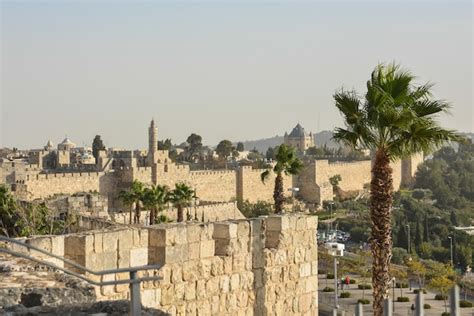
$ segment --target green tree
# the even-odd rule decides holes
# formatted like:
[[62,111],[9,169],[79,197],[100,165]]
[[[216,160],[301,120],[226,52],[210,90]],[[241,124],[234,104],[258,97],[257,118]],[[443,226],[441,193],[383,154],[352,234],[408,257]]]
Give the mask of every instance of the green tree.
[[267,160],[275,160],[276,158],[276,154],[278,151],[278,146],[274,147],[268,147],[267,151],[266,152],[265,156]]
[[242,152],[246,149],[244,149],[244,144],[242,142],[238,142],[237,145],[236,150],[240,152]]
[[[273,172],[276,174],[273,197],[275,204],[275,213],[279,214],[283,212],[284,195],[283,178],[283,174],[288,175],[296,175],[300,172],[303,167],[303,163],[297,156],[294,148],[288,146],[283,144],[278,147],[278,151],[276,157],[276,163],[273,168]],[[266,169],[261,175],[261,179],[263,183],[270,176],[271,169]]]
[[422,241],[422,234],[421,230],[420,223],[419,219],[417,217],[415,233],[414,243],[417,248],[421,245]]
[[172,202],[173,206],[177,208],[177,221],[180,222],[184,221],[184,217],[183,210],[186,207],[190,206],[193,198],[195,196],[195,192],[189,186],[184,183],[177,183],[174,190],[170,192],[169,199]]
[[419,289],[421,289],[424,282],[425,276],[427,272],[427,270],[423,263],[417,260],[412,260],[407,263],[408,268],[408,272],[417,279]]
[[100,135],[96,135],[93,140],[92,147],[92,152],[96,162],[97,162],[98,158],[98,155],[99,151],[104,150],[106,149],[105,145],[104,145]]
[[141,213],[140,205],[143,201],[144,197],[145,188],[144,184],[136,180],[134,180],[129,190],[124,190],[119,193],[119,197],[125,205],[129,206],[130,210],[130,217],[129,221],[132,225],[132,217],[133,209],[135,209],[135,216],[133,216],[133,223],[138,224],[140,223],[140,211]]
[[438,100],[433,100],[431,92],[431,83],[416,87],[413,82],[414,78],[409,72],[401,70],[399,66],[394,64],[386,65],[381,64],[376,67],[367,83],[367,92],[363,101],[356,92],[342,90],[334,95],[337,109],[342,113],[347,128],[337,128],[334,133],[334,139],[345,143],[357,149],[364,148],[370,149],[375,154],[372,172],[370,207],[372,226],[371,246],[373,259],[373,294],[374,298],[373,307],[375,316],[381,316],[383,312],[383,301],[387,296],[390,283],[389,265],[391,257],[392,240],[391,235],[391,217],[393,186],[393,174],[389,162],[421,152],[428,152],[448,141],[459,141],[463,139],[460,135],[450,130],[446,130],[437,125],[436,114],[444,112],[449,108],[448,103]]
[[418,200],[420,200],[424,198],[425,196],[425,192],[423,190],[417,189],[412,192],[412,197]]
[[187,153],[189,158],[193,159],[194,158],[199,157],[201,149],[202,149],[202,138],[201,136],[194,133],[193,133],[187,138],[186,142],[190,145],[187,149]]
[[168,138],[162,141],[158,141],[158,149],[161,150],[169,150],[173,147],[171,139]]
[[[370,269],[370,262],[369,260],[370,256],[368,252],[366,251],[362,251],[362,250],[357,253],[356,262],[356,270],[357,274],[359,274],[362,279],[362,284],[365,285],[367,281],[367,278],[369,278],[371,274]],[[365,299],[365,286],[362,287],[363,292],[363,296],[362,299]]]
[[456,214],[454,210],[451,210],[450,217],[451,224],[454,226],[458,226],[458,220]]
[[[403,297],[403,283],[405,283],[407,279],[408,275],[406,270],[402,268],[396,268],[392,267],[391,270],[391,274],[396,280],[400,285],[400,297]],[[394,300],[396,299],[394,298],[393,298]]]
[[216,150],[216,152],[218,156],[222,159],[226,159],[231,156],[235,149],[232,143],[228,140],[223,140],[217,145]]
[[167,203],[169,199],[169,191],[167,186],[161,185],[153,185],[149,188],[145,188],[144,193],[143,201],[145,206],[150,209],[150,225],[154,225],[156,223],[158,214],[162,212]]
[[425,242],[428,242],[429,240],[428,222],[428,217],[427,213],[425,213],[424,220],[423,238],[424,243]]
[[447,298],[449,290],[454,286],[454,282],[453,281],[449,279],[447,275],[438,275],[431,280],[430,285],[433,288],[438,291],[439,294],[442,295],[444,301],[445,311],[447,314]]

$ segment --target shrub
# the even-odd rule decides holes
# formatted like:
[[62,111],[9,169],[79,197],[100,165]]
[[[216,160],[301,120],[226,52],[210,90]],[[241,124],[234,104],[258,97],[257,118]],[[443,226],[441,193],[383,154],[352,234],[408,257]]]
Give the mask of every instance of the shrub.
[[356,284],[356,280],[354,279],[350,279],[349,283],[352,284]]
[[424,304],[423,307],[425,309],[431,309],[431,305],[429,304]]
[[447,295],[436,294],[435,296],[435,300],[447,300],[448,296],[447,298]]
[[409,302],[409,298],[407,297],[397,297],[397,302]]
[[358,287],[358,289],[364,289],[368,290],[372,289],[372,286],[369,284],[359,284]]
[[357,302],[362,304],[365,305],[370,303],[371,302],[367,299],[359,299]]
[[334,288],[330,287],[326,287],[321,291],[326,292],[334,292]]
[[349,292],[341,292],[340,294],[340,298],[349,298],[351,295],[351,293]]
[[396,288],[408,288],[408,284],[407,283],[403,283],[397,282],[396,284]]
[[[418,294],[419,293],[420,289],[415,289],[413,291],[414,294]],[[424,289],[421,289],[421,291],[422,290],[423,294],[427,294],[427,291]]]
[[444,312],[440,315],[443,316],[450,316],[450,313],[448,312]]
[[326,270],[322,270],[318,269],[318,274],[325,274],[328,272]]
[[334,279],[334,274],[330,273],[327,274],[327,279]]
[[473,307],[473,303],[469,301],[463,300],[461,300],[460,303],[460,307],[463,308],[469,308]]

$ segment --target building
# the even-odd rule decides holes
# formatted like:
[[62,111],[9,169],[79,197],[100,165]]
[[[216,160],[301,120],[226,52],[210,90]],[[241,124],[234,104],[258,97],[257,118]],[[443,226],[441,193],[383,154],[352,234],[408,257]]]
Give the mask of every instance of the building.
[[296,148],[300,152],[305,152],[309,148],[315,146],[314,139],[312,132],[307,133],[303,127],[298,123],[293,129],[290,134],[285,132],[284,139],[284,144]]

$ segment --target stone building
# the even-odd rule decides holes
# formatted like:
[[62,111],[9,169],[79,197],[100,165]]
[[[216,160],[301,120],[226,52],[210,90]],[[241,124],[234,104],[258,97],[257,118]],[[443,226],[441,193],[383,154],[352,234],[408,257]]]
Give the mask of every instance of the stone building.
[[290,134],[285,132],[284,139],[284,144],[296,148],[300,152],[305,152],[309,148],[315,146],[314,140],[314,136],[311,132],[307,133],[303,127],[298,123],[293,129]]

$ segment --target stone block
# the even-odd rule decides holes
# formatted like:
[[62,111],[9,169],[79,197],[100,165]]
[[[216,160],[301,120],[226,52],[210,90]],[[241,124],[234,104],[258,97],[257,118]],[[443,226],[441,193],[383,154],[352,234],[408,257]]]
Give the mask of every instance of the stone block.
[[237,238],[238,223],[228,222],[222,222],[220,223],[214,223],[213,239],[214,238],[224,239]]
[[196,283],[194,282],[189,282],[185,285],[185,289],[184,298],[186,301],[190,301],[195,300],[196,296]]
[[307,221],[306,217],[298,217],[297,219],[296,226],[296,230],[302,231],[307,229]]
[[202,239],[200,237],[201,235],[201,228],[199,225],[195,224],[189,224],[187,227],[187,242],[189,243],[193,243],[198,242]]
[[103,247],[103,233],[99,232],[93,234],[93,251],[96,253],[100,253],[104,252]]
[[223,260],[222,258],[218,257],[213,257],[211,260],[211,275],[213,276],[217,276],[222,275],[224,271]]
[[220,277],[219,282],[219,288],[221,293],[228,293],[230,288],[230,280],[229,276],[225,275],[224,275]]
[[[113,295],[115,292],[115,285],[109,285],[107,286],[101,286],[101,294],[105,296]],[[111,275],[103,275],[102,278],[102,282],[113,281],[115,281],[115,275],[113,274],[109,274]]]
[[207,296],[211,296],[219,294],[220,284],[220,279],[217,277],[213,277],[215,278],[210,278],[206,283],[206,290],[205,288],[206,294]]
[[130,267],[130,250],[125,250],[123,251],[119,251],[118,254],[118,268],[125,268]]
[[280,243],[280,235],[281,235],[280,231],[268,231],[266,232],[265,241],[265,247],[268,248],[277,248]]
[[312,263],[311,261],[312,269],[312,275],[318,275],[318,261],[313,261]]
[[198,269],[198,261],[196,260],[191,260],[183,263],[182,270],[182,276],[184,281],[189,282],[193,282],[197,280],[200,276]]
[[156,294],[156,290],[154,289],[147,289],[143,290],[142,288],[141,293],[141,301],[143,306],[146,307],[152,308],[157,306]]
[[103,237],[103,248],[104,252],[108,252],[117,251],[118,241],[118,232],[104,232]]
[[56,255],[63,256],[64,256],[64,236],[60,236],[62,235],[58,236],[53,236],[51,239],[51,252]]
[[174,286],[170,284],[168,284],[161,287],[161,305],[164,306],[172,304],[174,301]]
[[202,279],[201,279],[196,282],[196,296],[198,300],[204,299],[206,296],[207,295],[206,290],[206,281]]
[[[48,252],[52,252],[52,238],[48,236],[43,236],[45,237],[35,237],[28,239],[27,239],[26,243],[32,246],[36,247],[40,249]],[[34,257],[41,258],[48,256],[36,251],[31,249],[30,251],[30,255]]]
[[171,282],[176,284],[177,283],[181,283],[183,280],[183,270],[181,265],[179,264],[175,264],[171,265]]
[[130,266],[133,267],[140,266],[144,266],[148,264],[148,248],[136,248],[130,250]]
[[305,294],[299,297],[299,313],[304,313],[308,312],[311,306],[312,302],[312,297],[310,293],[306,294]]
[[186,306],[185,315],[188,316],[196,316],[197,314],[197,306],[195,301],[191,301],[193,302],[187,302]]
[[185,287],[186,283],[182,283],[176,283],[174,286],[174,300],[179,302],[184,300],[185,291]]
[[308,230],[312,230],[314,234],[316,232],[318,223],[318,219],[317,216],[308,216],[306,217],[307,223],[307,228]]
[[215,248],[215,244],[214,240],[202,240],[200,244],[200,258],[205,258],[214,256]]
[[236,272],[245,271],[246,264],[248,259],[248,257],[244,255],[236,255],[231,258],[233,258],[232,267],[233,271]]
[[286,230],[290,228],[290,223],[289,216],[281,215],[271,215],[266,218],[267,227],[266,225],[267,232],[268,231],[281,231]]
[[223,261],[224,274],[226,274],[228,275],[232,273],[233,269],[233,258],[231,257],[222,257]]
[[263,233],[264,235],[264,219],[262,218],[252,218],[254,219],[250,219],[249,222],[251,232],[251,236],[256,237],[260,237]]
[[311,276],[306,279],[306,292],[317,292],[318,288],[318,277],[317,275],[315,276]]
[[248,221],[246,220],[239,220],[237,226],[237,234],[239,238],[249,238],[250,236],[250,225]]
[[218,295],[215,295],[211,297],[211,311],[212,315],[219,315],[220,309],[220,300]]
[[200,225],[201,231],[200,237],[201,241],[206,240],[211,240],[213,237],[214,225],[213,223],[209,223],[207,224],[202,224]]
[[133,231],[131,230],[120,230],[122,231],[117,231],[118,247],[119,250],[124,250],[131,249],[133,246]]
[[232,274],[230,278],[230,289],[231,291],[235,291],[239,289],[240,287],[240,275],[237,273],[233,274]]
[[[118,284],[115,286],[115,290],[117,293],[121,293],[125,292],[129,290],[129,284]],[[116,280],[127,280],[131,277],[130,276],[128,272],[123,272],[125,273],[117,273],[116,276]]]
[[312,275],[311,270],[311,263],[309,262],[305,262],[300,265],[300,273],[299,273],[301,278],[308,277]]

